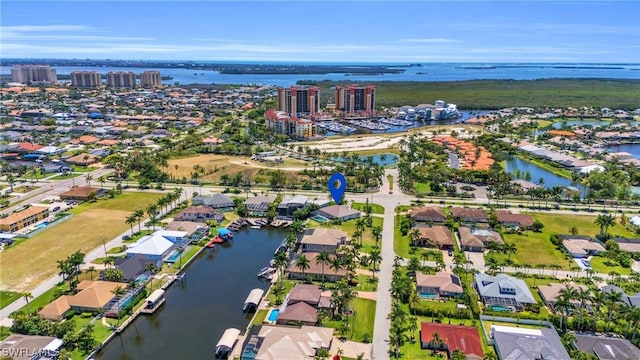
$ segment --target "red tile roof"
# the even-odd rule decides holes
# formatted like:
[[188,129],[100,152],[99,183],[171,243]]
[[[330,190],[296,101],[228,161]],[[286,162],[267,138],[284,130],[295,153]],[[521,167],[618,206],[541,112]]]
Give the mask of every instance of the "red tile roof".
[[459,348],[466,356],[475,355],[482,358],[483,353],[480,336],[477,328],[475,327],[456,325],[450,325],[435,323],[429,323],[421,322],[421,342],[426,343],[431,341],[434,333],[438,333],[448,347],[449,353]]

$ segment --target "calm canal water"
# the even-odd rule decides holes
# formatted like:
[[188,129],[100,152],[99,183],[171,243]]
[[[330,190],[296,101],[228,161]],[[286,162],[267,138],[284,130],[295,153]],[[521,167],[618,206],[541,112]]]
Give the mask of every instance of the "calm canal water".
[[544,178],[544,186],[547,188],[551,188],[555,186],[563,186],[576,188],[580,190],[581,197],[585,197],[587,193],[587,189],[584,185],[574,182],[567,178],[559,176],[540,167],[534,164],[516,157],[512,157],[506,161],[506,172],[513,173],[517,168],[521,173],[525,173],[528,171],[531,175],[531,182],[537,183],[540,178]]
[[165,359],[212,359],[216,344],[226,328],[233,327],[244,330],[251,319],[242,312],[242,306],[246,297],[253,288],[267,289],[269,284],[260,280],[256,276],[260,269],[267,265],[275,250],[287,233],[283,230],[267,228],[258,230],[246,228],[234,234],[233,243],[203,251],[187,270],[185,283],[176,282],[166,292],[166,302],[153,316],[141,315],[122,333],[116,337],[97,355],[96,359],[112,360]]
[[607,150],[610,152],[627,152],[631,154],[634,158],[639,159],[640,159],[640,144],[621,144],[619,145],[613,145],[607,146]]

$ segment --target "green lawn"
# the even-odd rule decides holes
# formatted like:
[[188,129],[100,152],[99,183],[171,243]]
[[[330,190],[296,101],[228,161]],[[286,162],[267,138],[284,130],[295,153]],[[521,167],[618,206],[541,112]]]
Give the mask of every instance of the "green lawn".
[[17,300],[21,297],[21,294],[17,292],[1,291],[0,292],[0,309],[1,309],[7,306]]
[[82,175],[83,174],[77,173],[71,173],[67,174],[62,174],[54,176],[47,178],[50,180],[58,181],[59,180],[65,180],[78,177]]
[[358,291],[375,292],[377,289],[378,282],[377,280],[378,272],[376,272],[376,279],[374,280],[371,276],[360,274],[359,273],[357,277],[358,285],[353,288],[353,290]]
[[[369,205],[371,208],[371,213],[374,214],[384,214],[384,209],[381,205],[377,204],[370,203]],[[361,203],[355,202],[353,203],[352,204],[352,208],[365,212],[365,209],[366,203]]]
[[[365,335],[370,339],[372,339],[375,314],[375,310],[376,302],[372,300],[359,298],[354,298],[351,303],[351,307],[354,309],[355,313],[349,320],[350,328],[349,326],[350,331],[346,334],[348,339],[355,341],[362,342]],[[329,321],[323,321],[323,326],[338,329],[340,328],[341,321],[335,320],[331,320]]]
[[387,175],[387,180],[389,184],[389,191],[393,191],[393,176],[391,175]]
[[394,251],[396,255],[406,258],[410,257],[409,251],[410,249],[410,240],[408,234],[403,236],[401,232],[399,224],[400,220],[403,215],[396,215],[394,222]]
[[[548,266],[552,264],[560,265],[565,270],[570,270],[572,265],[574,264],[572,260],[556,248],[550,241],[550,234],[545,232],[539,233],[530,231],[520,234],[505,234],[504,239],[506,243],[512,243],[516,245],[517,251],[511,258],[515,264],[528,267],[534,267],[539,264],[544,264]],[[496,254],[495,257],[500,261],[505,261],[508,257],[502,254]]]
[[430,185],[431,184],[425,183],[416,182],[415,184],[414,182],[414,191],[417,193],[429,193],[431,192]]
[[614,266],[608,266],[605,262],[610,260],[604,257],[600,256],[595,256],[590,259],[591,266],[595,272],[604,274],[608,274],[613,271],[620,275],[627,275],[631,274],[631,269],[622,267],[618,265]]
[[[29,307],[32,313],[39,311],[43,307],[48,304],[55,299],[55,294],[58,289],[64,291],[68,291],[69,287],[67,281],[63,285],[59,286],[55,286],[50,289],[41,295],[35,298],[30,300]],[[26,305],[21,308],[17,311],[22,311],[26,313],[27,311],[27,307]]]
[[257,312],[253,318],[251,325],[262,325],[262,324],[265,319],[267,315],[269,310],[262,309]]
[[[599,227],[594,222],[597,216],[582,215],[564,214],[538,213],[532,213],[533,218],[538,220],[544,224],[543,233],[550,234],[569,234],[569,229],[574,225],[578,230],[578,235],[585,235],[594,236],[599,233]],[[619,236],[621,237],[634,238],[637,236],[628,230],[623,226],[619,224],[619,216],[616,220],[616,225],[608,230],[613,237]]]

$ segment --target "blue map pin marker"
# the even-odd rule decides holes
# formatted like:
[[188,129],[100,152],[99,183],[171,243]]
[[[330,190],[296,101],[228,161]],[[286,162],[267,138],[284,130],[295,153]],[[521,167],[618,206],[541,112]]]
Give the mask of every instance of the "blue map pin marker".
[[[336,204],[339,204],[342,199],[345,192],[346,186],[346,179],[344,175],[340,173],[334,173],[330,178],[328,183],[328,187],[331,194]],[[339,184],[336,188],[336,182],[339,182]]]

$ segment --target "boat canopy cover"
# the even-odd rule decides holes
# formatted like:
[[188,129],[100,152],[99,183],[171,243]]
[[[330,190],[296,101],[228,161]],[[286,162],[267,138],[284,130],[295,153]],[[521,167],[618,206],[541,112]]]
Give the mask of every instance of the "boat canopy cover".
[[231,233],[231,231],[225,228],[218,228],[217,231],[219,235],[223,236],[227,235]]
[[259,288],[257,288],[252,290],[245,301],[245,304],[251,303],[252,304],[258,305],[265,291]]
[[164,296],[165,292],[163,289],[157,289],[147,298],[147,302],[155,303],[156,302]]
[[227,329],[226,329],[216,346],[217,349],[221,347],[232,348],[240,333],[240,330],[235,328],[229,328]]

